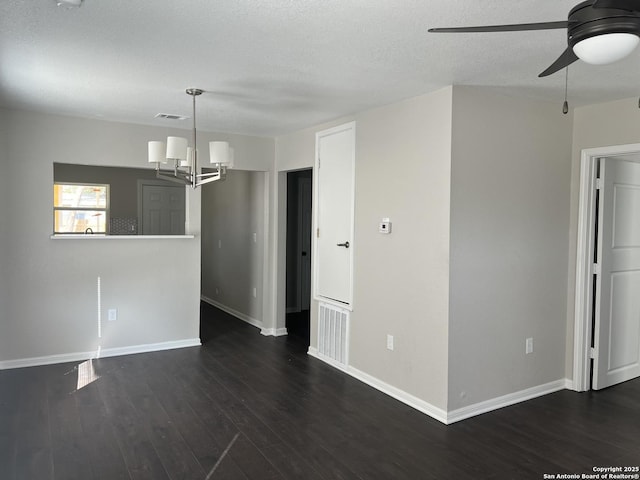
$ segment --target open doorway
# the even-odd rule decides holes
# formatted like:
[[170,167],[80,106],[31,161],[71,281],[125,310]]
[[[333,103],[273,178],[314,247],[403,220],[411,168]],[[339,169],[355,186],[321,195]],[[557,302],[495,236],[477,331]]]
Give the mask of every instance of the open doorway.
[[640,302],[636,294],[640,280],[640,231],[637,226],[636,213],[640,208],[640,164],[640,144],[583,149],[581,161],[580,195],[577,246],[574,338],[574,374],[573,389],[578,391],[597,390],[640,376]]
[[[201,299],[215,308],[265,331],[264,318],[265,277],[268,239],[268,174],[264,172],[233,169],[227,172],[227,180],[203,186],[201,192]],[[201,325],[206,319],[207,315],[201,315]]]
[[305,348],[309,346],[310,338],[311,263],[312,227],[312,169],[307,169],[287,173],[287,208],[286,239],[286,326],[288,334],[304,343]]

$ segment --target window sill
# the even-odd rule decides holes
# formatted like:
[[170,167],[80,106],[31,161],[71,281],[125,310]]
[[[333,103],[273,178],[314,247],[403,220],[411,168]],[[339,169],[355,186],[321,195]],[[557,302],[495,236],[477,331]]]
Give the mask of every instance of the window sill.
[[136,240],[159,239],[191,239],[195,238],[195,235],[116,235],[94,234],[54,234],[49,237],[53,240]]

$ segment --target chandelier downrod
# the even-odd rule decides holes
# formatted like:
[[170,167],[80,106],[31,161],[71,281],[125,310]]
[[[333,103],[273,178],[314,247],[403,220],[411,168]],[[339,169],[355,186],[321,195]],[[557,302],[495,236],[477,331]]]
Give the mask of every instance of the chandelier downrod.
[[196,174],[198,167],[197,141],[196,118],[196,97],[202,94],[203,90],[195,88],[189,88],[185,90],[187,94],[192,96],[192,113],[193,111],[192,120],[193,130],[192,134],[193,146],[193,154],[192,177],[192,184],[196,186]]

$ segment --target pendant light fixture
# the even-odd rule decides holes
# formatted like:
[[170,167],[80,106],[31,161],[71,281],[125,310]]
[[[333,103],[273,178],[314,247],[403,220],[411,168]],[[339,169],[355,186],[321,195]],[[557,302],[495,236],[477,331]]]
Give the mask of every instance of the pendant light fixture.
[[[233,167],[233,150],[226,141],[215,141],[209,142],[209,155],[212,172],[206,173],[198,173],[199,161],[197,148],[196,111],[196,97],[205,92],[201,89],[190,88],[185,92],[192,97],[193,113],[192,146],[189,145],[187,138],[172,136],[167,137],[166,143],[159,141],[148,141],[148,163],[155,163],[157,178],[163,179],[190,186],[195,189],[199,186],[215,181],[225,179],[227,170]],[[161,170],[161,164],[167,164],[172,170]]]

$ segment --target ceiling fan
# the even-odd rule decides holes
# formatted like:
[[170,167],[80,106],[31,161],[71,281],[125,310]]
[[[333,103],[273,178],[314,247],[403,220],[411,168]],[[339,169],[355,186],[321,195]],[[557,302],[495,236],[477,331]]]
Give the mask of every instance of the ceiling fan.
[[432,28],[427,31],[434,33],[498,32],[556,29],[566,28],[568,46],[558,59],[538,76],[543,77],[550,75],[568,66],[579,59],[591,64],[601,65],[614,62],[627,56],[633,51],[640,41],[640,0],[588,0],[580,3],[570,10],[567,21],[468,27],[440,28]]

